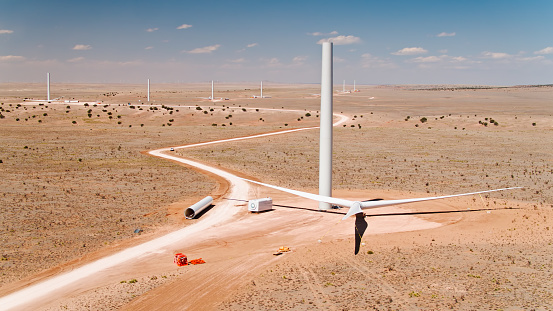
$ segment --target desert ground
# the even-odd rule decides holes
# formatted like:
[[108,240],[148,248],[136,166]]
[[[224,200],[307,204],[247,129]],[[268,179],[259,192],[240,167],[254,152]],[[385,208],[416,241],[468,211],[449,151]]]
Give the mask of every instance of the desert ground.
[[[393,199],[451,194],[516,186],[525,189],[367,211],[368,228],[359,254],[354,256],[354,218],[340,222],[342,210],[322,214],[304,209],[316,209],[316,204],[255,185],[251,196],[274,198],[275,211],[249,215],[244,201],[255,197],[228,198],[228,184],[218,176],[146,154],[148,150],[318,125],[318,85],[265,84],[264,93],[272,98],[248,98],[260,91],[254,83],[216,85],[215,102],[203,99],[211,95],[208,83],[152,85],[151,103],[146,103],[145,85],[52,84],[52,97],[64,96],[59,102],[37,102],[29,99],[45,99],[45,86],[40,84],[0,83],[0,165],[2,169],[0,231],[0,297],[55,275],[202,220],[224,200],[233,200],[243,209],[226,224],[207,230],[193,243],[173,250],[206,260],[206,265],[176,267],[171,251],[151,256],[107,276],[95,286],[81,284],[73,291],[40,305],[45,310],[81,309],[100,310],[124,309],[265,310],[285,309],[304,310],[443,310],[553,310],[553,228],[553,144],[553,86],[484,87],[468,86],[358,86],[359,92],[334,95],[334,111],[351,117],[346,123],[334,128],[333,195],[362,200],[376,198]],[[318,129],[178,150],[172,153],[270,184],[316,193],[318,181]],[[184,220],[183,209],[209,194],[215,198],[215,207],[198,220]],[[293,250],[278,257],[272,255],[281,244]],[[84,282],[94,284],[99,275]]]

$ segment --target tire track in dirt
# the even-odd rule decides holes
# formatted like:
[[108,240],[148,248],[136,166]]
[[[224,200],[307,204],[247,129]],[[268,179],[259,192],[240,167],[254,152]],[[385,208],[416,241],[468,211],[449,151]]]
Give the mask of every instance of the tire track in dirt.
[[[343,262],[347,263],[350,267],[356,270],[362,274],[367,279],[371,280],[378,279],[378,286],[387,296],[392,297],[401,297],[401,294],[388,282],[384,278],[377,274],[371,271],[363,265],[358,264],[352,259],[348,258],[344,258]],[[406,299],[402,298],[401,299],[402,304],[412,307]]]
[[298,268],[299,271],[305,279],[310,289],[315,300],[317,300],[317,306],[323,306],[327,310],[336,310],[336,306],[332,304],[332,300],[328,295],[324,293],[325,289],[322,285],[321,281],[317,275],[312,269],[307,266],[303,265],[299,265]]

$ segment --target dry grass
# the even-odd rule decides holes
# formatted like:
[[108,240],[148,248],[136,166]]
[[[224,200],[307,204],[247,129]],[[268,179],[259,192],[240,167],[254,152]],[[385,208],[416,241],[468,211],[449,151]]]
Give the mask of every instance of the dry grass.
[[[551,180],[553,176],[553,108],[550,104],[552,87],[533,88],[421,90],[417,87],[360,87],[362,93],[334,96],[334,110],[352,116],[352,121],[334,131],[334,185],[336,189],[373,189],[410,191],[414,193],[444,194],[511,186],[525,186],[525,191],[492,194],[488,203],[497,208],[506,207],[506,199],[516,199],[523,209],[514,216],[513,229],[481,238],[465,237],[470,242],[451,240],[428,248],[433,230],[400,251],[386,245],[375,245],[375,255],[364,254],[344,264],[339,257],[341,253],[314,249],[324,261],[314,261],[309,267],[295,260],[254,280],[253,291],[272,292],[270,302],[262,302],[244,293],[224,303],[223,308],[240,308],[246,299],[273,310],[287,294],[292,308],[306,309],[325,306],[325,302],[355,310],[347,303],[352,297],[377,308],[386,306],[402,308],[413,303],[420,308],[479,307],[488,294],[505,303],[487,303],[490,308],[502,308],[521,300],[520,306],[531,308],[537,299],[551,299],[547,290],[533,289],[529,279],[547,282],[551,263],[545,257],[551,250],[551,235],[548,226],[553,199]],[[202,174],[181,166],[141,154],[145,150],[274,131],[289,128],[318,125],[318,90],[315,86],[279,85],[264,90],[272,99],[254,100],[246,98],[259,91],[254,87],[245,85],[224,85],[215,96],[232,98],[214,103],[198,98],[210,96],[207,85],[166,85],[153,88],[154,105],[144,104],[144,87],[135,85],[59,85],[56,90],[68,99],[76,98],[91,104],[22,103],[24,97],[40,98],[44,92],[41,85],[1,84],[0,157],[2,161],[0,233],[1,286],[133,237],[137,227],[153,234],[163,227],[182,225],[182,208],[215,190],[219,185]],[[318,164],[318,130],[310,130],[279,137],[271,137],[179,151],[183,155],[232,169],[273,184],[316,192]],[[320,292],[307,299],[291,295],[297,289],[304,294],[314,288]],[[473,288],[483,289],[483,294],[475,297],[462,293]],[[296,109],[300,111],[279,113],[262,108]],[[168,110],[160,105],[180,105]],[[526,287],[522,297],[515,294]],[[372,284],[384,279],[389,283]]]

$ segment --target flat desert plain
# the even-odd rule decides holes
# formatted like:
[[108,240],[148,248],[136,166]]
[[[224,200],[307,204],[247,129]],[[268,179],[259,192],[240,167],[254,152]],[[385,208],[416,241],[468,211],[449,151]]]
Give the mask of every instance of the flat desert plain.
[[[317,204],[255,185],[254,197],[227,198],[228,184],[224,179],[184,165],[147,155],[148,150],[279,131],[287,129],[319,126],[319,85],[265,84],[264,98],[248,98],[260,92],[256,84],[216,84],[215,102],[204,99],[211,95],[208,84],[174,84],[152,85],[151,101],[147,103],[145,85],[52,84],[52,97],[64,96],[59,101],[39,102],[29,99],[45,99],[45,86],[37,84],[0,83],[0,208],[0,297],[49,277],[203,220],[184,220],[183,210],[209,194],[218,202],[234,199],[241,211],[226,224],[211,230],[188,249],[173,250],[205,259],[206,265],[177,267],[170,252],[121,268],[121,273],[96,283],[100,276],[79,281],[78,289],[68,291],[40,306],[45,310],[182,309],[205,310],[371,310],[553,310],[553,291],[553,86],[484,87],[466,86],[358,86],[359,92],[334,95],[334,111],[350,118],[334,129],[333,196],[357,200],[414,198],[519,186],[523,189],[366,211],[367,228],[358,255],[354,255],[354,217],[340,222],[344,209],[325,213],[313,212]],[[318,182],[318,129],[185,149],[171,153],[270,184],[316,193]],[[248,214],[245,199],[272,196],[275,209],[268,213]],[[280,256],[271,255],[282,245],[293,250]]]

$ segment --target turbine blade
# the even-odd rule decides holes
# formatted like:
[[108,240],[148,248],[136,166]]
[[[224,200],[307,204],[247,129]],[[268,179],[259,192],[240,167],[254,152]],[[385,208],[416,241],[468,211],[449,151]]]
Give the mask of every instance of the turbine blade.
[[388,200],[375,201],[371,201],[361,202],[361,208],[365,209],[374,208],[411,203],[425,201],[443,199],[455,197],[471,195],[485,193],[523,188],[524,187],[513,187],[509,188],[505,188],[483,191],[467,193],[452,195],[433,197],[418,198],[410,199]]
[[342,199],[325,196],[318,195],[291,189],[286,188],[272,185],[259,182],[243,178],[240,179],[253,183],[271,188],[278,190],[296,195],[302,197],[316,201],[329,203],[331,204],[338,205],[344,207],[352,207],[353,201]]

